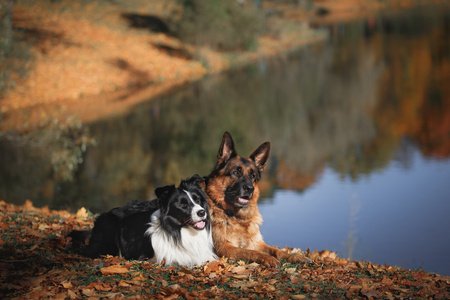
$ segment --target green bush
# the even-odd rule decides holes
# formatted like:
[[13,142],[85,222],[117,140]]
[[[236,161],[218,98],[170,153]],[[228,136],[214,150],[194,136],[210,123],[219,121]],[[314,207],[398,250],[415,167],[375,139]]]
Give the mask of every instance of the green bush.
[[209,46],[221,50],[249,49],[255,46],[258,36],[263,32],[264,22],[263,12],[255,7],[251,4],[240,4],[235,0],[181,0],[184,10],[183,15],[177,24],[176,29],[177,34],[180,39],[186,42],[201,46]]

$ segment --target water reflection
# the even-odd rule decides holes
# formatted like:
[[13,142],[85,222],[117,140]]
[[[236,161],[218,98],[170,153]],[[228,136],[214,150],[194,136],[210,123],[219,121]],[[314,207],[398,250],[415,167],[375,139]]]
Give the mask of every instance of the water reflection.
[[[307,213],[329,230],[338,231],[343,234],[320,236],[316,228],[297,223],[297,215],[275,222],[283,228],[273,227],[278,231],[266,231],[268,241],[281,246],[285,244],[302,247],[315,245],[332,250],[346,242],[346,255],[360,259],[359,252],[390,253],[378,248],[365,249],[358,247],[362,217],[384,219],[383,213],[393,212],[389,203],[404,203],[409,200],[429,203],[426,197],[409,199],[415,195],[394,195],[383,184],[377,187],[385,193],[372,188],[369,200],[360,195],[323,194],[312,200],[331,211],[324,216],[318,206],[307,207],[297,200],[318,188],[326,192],[330,187],[322,184],[331,172],[338,174],[342,182],[350,181],[363,187],[369,186],[374,174],[383,174],[395,161],[414,174],[414,158],[417,152],[447,169],[450,155],[450,79],[449,12],[444,9],[433,10],[433,16],[428,10],[420,9],[423,14],[412,11],[403,16],[377,16],[375,20],[331,28],[332,38],[329,43],[307,47],[297,53],[251,66],[243,70],[209,78],[176,92],[137,106],[132,113],[89,124],[90,134],[97,138],[97,145],[88,149],[83,163],[75,173],[75,182],[60,182],[50,167],[50,149],[31,148],[5,139],[1,141],[0,199],[21,204],[27,197],[39,205],[48,205],[54,208],[77,208],[85,206],[94,211],[106,210],[136,198],[151,198],[154,187],[176,182],[195,173],[207,175],[214,163],[222,134],[226,130],[231,132],[240,154],[247,155],[265,140],[271,141],[272,149],[269,168],[262,184],[264,195],[261,207],[270,207],[263,216],[268,220],[282,197],[284,202],[292,198],[290,211]],[[450,192],[447,184],[439,183],[441,198],[434,204],[437,212],[448,211],[448,204],[443,200]],[[271,239],[291,226],[298,229],[294,239],[288,233],[286,243]],[[420,219],[420,210],[411,212],[404,204],[410,221]],[[406,173],[400,172],[382,184],[397,183]],[[432,187],[423,184],[416,192],[427,193]],[[450,230],[449,221],[440,218],[442,229]],[[450,244],[441,242],[439,246],[450,252]],[[389,227],[384,226],[374,230],[389,231]],[[418,229],[417,234],[427,235],[426,231]],[[389,224],[396,224],[398,219],[393,218]],[[317,244],[315,239],[322,240],[326,244]],[[381,207],[386,211],[375,214]],[[307,235],[313,229],[316,235]],[[295,244],[300,239],[304,244]]]

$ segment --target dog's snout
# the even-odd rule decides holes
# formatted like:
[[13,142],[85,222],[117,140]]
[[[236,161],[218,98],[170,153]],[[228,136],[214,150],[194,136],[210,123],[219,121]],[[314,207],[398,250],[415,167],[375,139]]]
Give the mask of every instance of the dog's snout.
[[243,187],[244,191],[250,194],[253,193],[254,189],[254,186],[251,184],[245,184]]
[[206,211],[202,209],[201,211],[200,209],[197,213],[198,216],[202,218],[205,217],[206,213]]

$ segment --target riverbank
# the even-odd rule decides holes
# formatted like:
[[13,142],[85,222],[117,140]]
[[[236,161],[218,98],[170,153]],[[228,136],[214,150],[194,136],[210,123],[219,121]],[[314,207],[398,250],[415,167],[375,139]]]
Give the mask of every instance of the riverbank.
[[[280,268],[266,268],[254,263],[249,263],[223,260],[206,264],[197,268],[167,267],[143,261],[128,261],[110,256],[93,260],[82,257],[71,251],[71,242],[67,235],[69,231],[90,228],[93,224],[94,216],[82,208],[76,213],[49,210],[47,207],[37,208],[28,199],[23,206],[17,206],[0,201],[0,216],[2,237],[0,241],[1,265],[0,280],[0,298],[61,298],[79,299],[87,297],[103,297],[114,298],[118,297],[170,299],[202,299],[213,298],[234,299],[247,298],[308,299],[312,298],[323,299],[373,299],[422,298],[447,299],[450,292],[450,277],[428,273],[422,270],[408,270],[396,267],[344,259],[329,251],[307,251],[303,253],[313,261],[311,265],[297,265],[284,262]],[[286,249],[286,251],[297,252],[302,250],[296,249]]]
[[25,52],[29,51],[29,59],[22,62],[26,71],[24,76],[11,75],[15,87],[8,90],[0,102],[0,131],[28,132],[54,121],[76,117],[84,124],[104,117],[125,112],[133,105],[170,91],[182,85],[191,83],[205,76],[218,73],[276,55],[282,55],[305,45],[324,40],[326,36],[324,32],[312,28],[311,24],[324,24],[364,17],[381,9],[399,9],[425,2],[392,0],[383,2],[351,0],[344,1],[326,0],[295,2],[263,1],[262,9],[266,14],[266,33],[259,38],[256,47],[245,51],[219,51],[204,47],[196,47],[182,42],[174,36],[134,25],[124,15],[146,16],[150,14],[162,18],[175,11],[176,1],[136,1],[121,7],[107,2],[92,2],[81,4],[77,1],[29,1],[23,0],[14,4],[12,19],[14,29],[21,32],[21,38],[27,41]]

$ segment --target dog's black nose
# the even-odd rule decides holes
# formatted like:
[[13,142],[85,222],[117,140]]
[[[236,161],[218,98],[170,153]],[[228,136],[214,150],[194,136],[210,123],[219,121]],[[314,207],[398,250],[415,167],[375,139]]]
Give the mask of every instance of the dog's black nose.
[[254,188],[252,184],[245,184],[243,187],[244,191],[250,194],[253,193],[254,189]]
[[202,218],[203,217],[206,215],[206,211],[202,209],[203,210],[199,210],[197,213],[198,216]]

